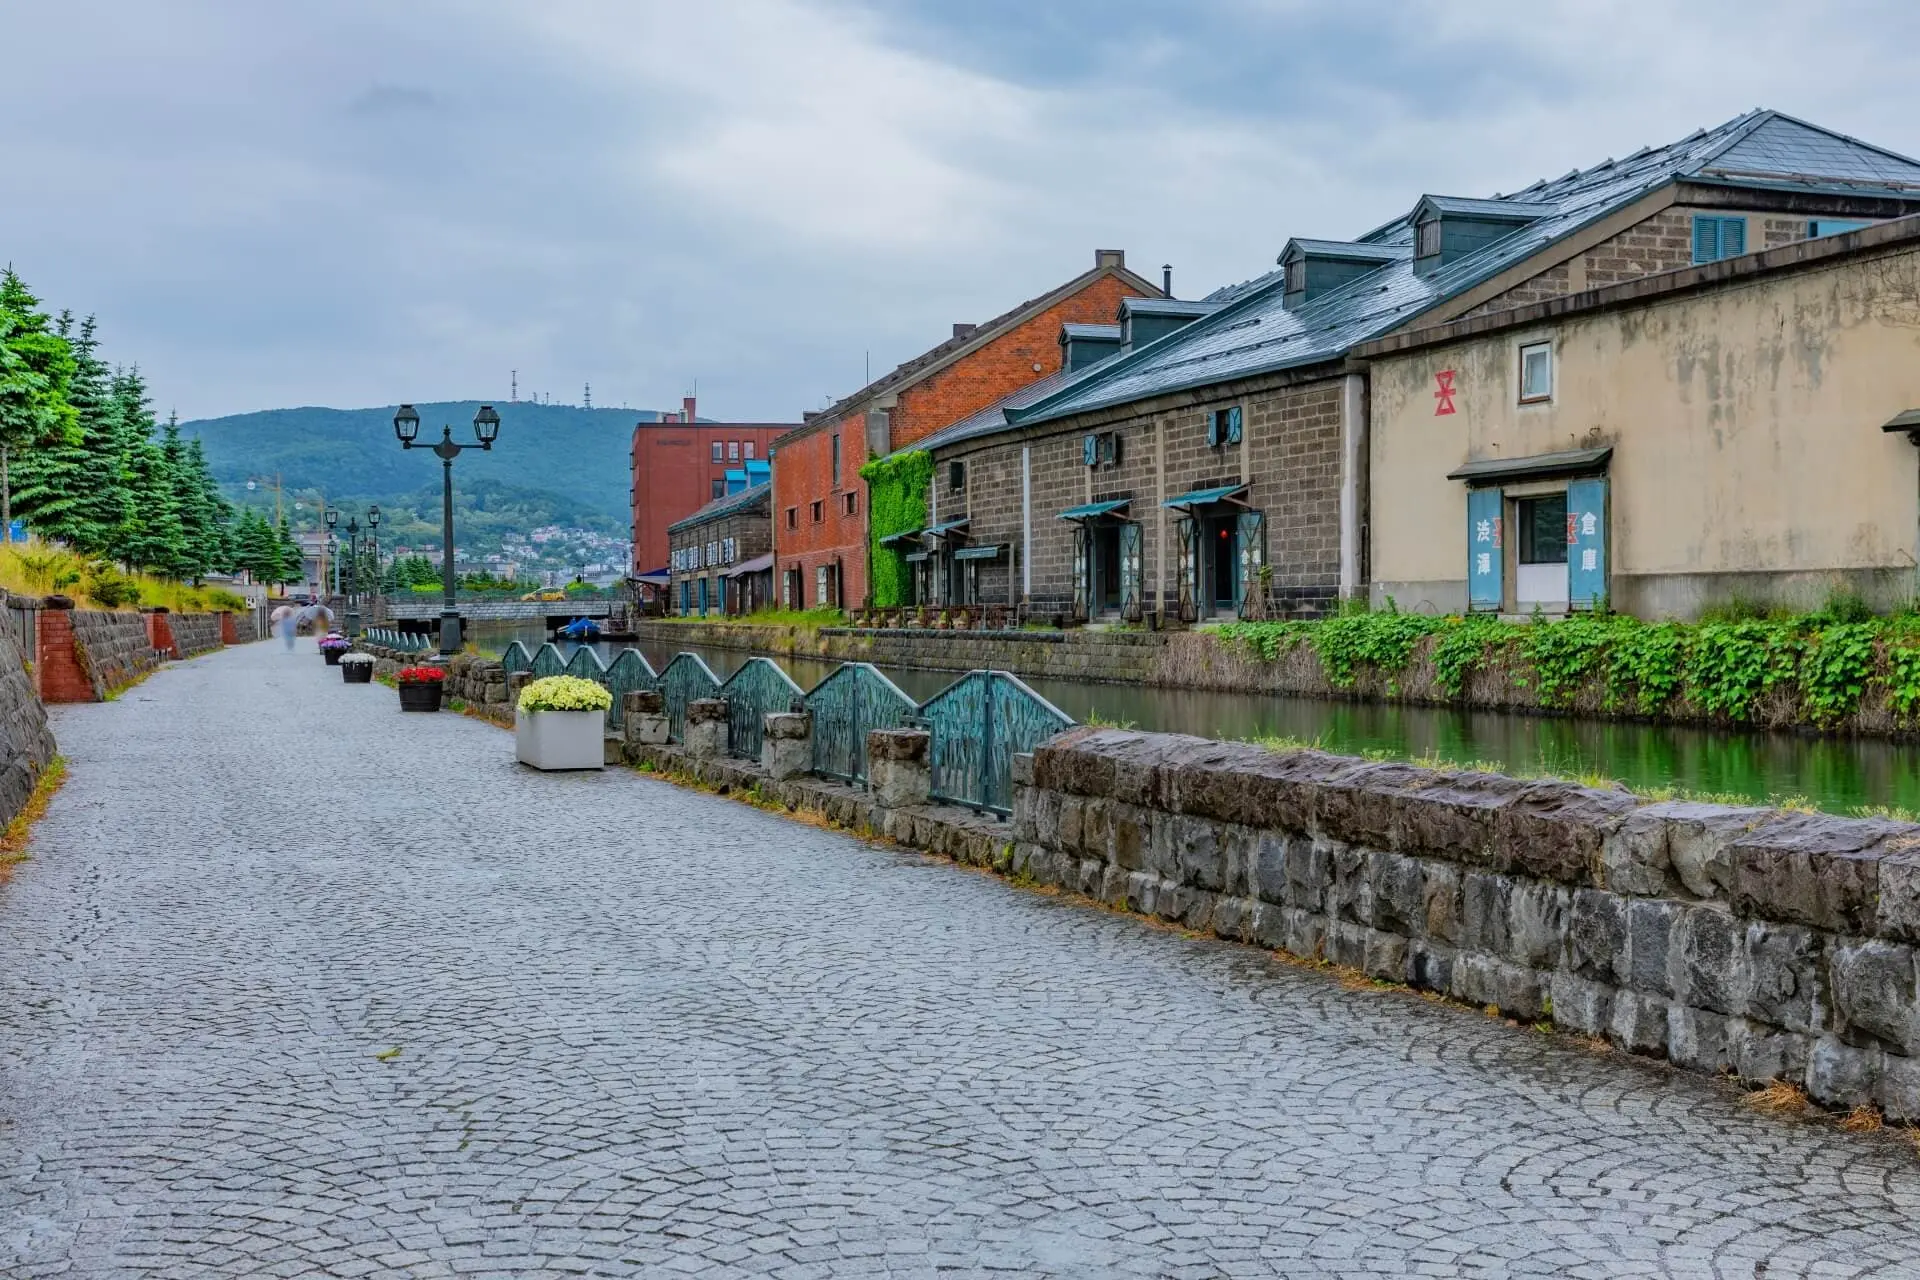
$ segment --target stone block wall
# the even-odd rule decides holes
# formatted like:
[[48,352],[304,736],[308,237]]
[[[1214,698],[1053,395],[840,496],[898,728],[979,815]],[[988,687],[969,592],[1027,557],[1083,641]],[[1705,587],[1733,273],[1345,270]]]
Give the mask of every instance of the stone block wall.
[[1622,793],[1178,737],[1080,728],[1041,748],[1016,776],[1012,870],[1130,909],[1229,938],[1316,957],[1609,1042],[1695,1070],[1793,1082],[1827,1106],[1878,1105],[1892,1118],[1920,1120],[1920,825],[1683,803],[1644,804]]
[[189,657],[221,648],[223,644],[222,620],[225,615],[214,613],[198,614],[175,614],[170,616],[176,657]]
[[11,821],[24,808],[41,776],[57,751],[43,703],[19,646],[7,628],[0,628],[0,827]]
[[111,691],[126,686],[154,670],[160,660],[153,646],[146,616],[136,613],[48,608],[41,611],[38,649],[43,670],[41,683],[42,695],[47,701],[100,701]]

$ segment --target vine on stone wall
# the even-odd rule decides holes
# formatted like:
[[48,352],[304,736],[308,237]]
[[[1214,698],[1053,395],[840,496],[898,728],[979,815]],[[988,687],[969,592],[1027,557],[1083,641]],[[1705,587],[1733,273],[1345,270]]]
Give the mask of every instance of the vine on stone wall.
[[872,571],[869,580],[874,607],[894,607],[907,603],[910,574],[902,555],[883,543],[883,539],[897,534],[917,531],[925,526],[927,490],[933,474],[933,459],[925,450],[911,450],[871,459],[861,468],[860,475],[867,482]]
[[1303,643],[1312,647],[1331,686],[1351,690],[1363,675],[1378,676],[1391,696],[1416,657],[1423,655],[1433,663],[1435,684],[1447,697],[1462,698],[1475,672],[1506,667],[1516,685],[1532,689],[1543,707],[1564,709],[1585,697],[1587,705],[1613,713],[1648,716],[1687,713],[1735,724],[1754,721],[1763,701],[1777,694],[1795,699],[1803,718],[1827,727],[1856,713],[1871,691],[1881,690],[1892,713],[1906,719],[1920,714],[1920,617],[1873,618],[1831,608],[1804,615],[1684,623],[1650,622],[1608,613],[1581,614],[1561,621],[1504,622],[1488,617],[1406,615],[1393,611],[1353,612],[1320,622],[1240,622],[1219,628],[1221,640],[1258,660],[1274,662]]

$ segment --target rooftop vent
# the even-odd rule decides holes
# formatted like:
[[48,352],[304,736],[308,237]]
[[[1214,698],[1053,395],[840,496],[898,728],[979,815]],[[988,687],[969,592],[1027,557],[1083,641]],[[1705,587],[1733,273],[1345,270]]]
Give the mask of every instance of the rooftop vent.
[[952,337],[956,339],[970,337],[978,328],[977,324],[957,322],[952,325]]
[[1415,272],[1422,276],[1485,248],[1533,222],[1558,211],[1555,205],[1514,200],[1493,200],[1427,195],[1416,205],[1411,217],[1415,227]]
[[1360,277],[1371,274],[1389,263],[1407,258],[1410,254],[1408,247],[1365,243],[1327,241],[1295,238],[1289,241],[1277,260],[1285,273],[1283,307],[1293,310]]
[[1111,268],[1122,270],[1125,266],[1125,251],[1116,249],[1095,249],[1095,270]]
[[1118,314],[1122,350],[1132,351],[1219,309],[1221,303],[1131,296],[1122,300]]

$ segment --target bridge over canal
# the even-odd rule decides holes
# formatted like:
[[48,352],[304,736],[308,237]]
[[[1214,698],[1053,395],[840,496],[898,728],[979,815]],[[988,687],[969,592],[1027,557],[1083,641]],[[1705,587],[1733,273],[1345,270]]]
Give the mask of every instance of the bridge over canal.
[[115,702],[58,709],[55,727],[73,773],[0,896],[0,1275],[15,1276],[1228,1276],[1898,1276],[1920,1269],[1920,1164],[1904,1144],[1751,1114],[1719,1086],[1439,1004],[1343,986],[1250,949],[1190,938],[629,772],[544,776],[519,769],[500,730],[458,715],[401,715],[385,688],[345,685],[304,646],[238,648],[169,668]]

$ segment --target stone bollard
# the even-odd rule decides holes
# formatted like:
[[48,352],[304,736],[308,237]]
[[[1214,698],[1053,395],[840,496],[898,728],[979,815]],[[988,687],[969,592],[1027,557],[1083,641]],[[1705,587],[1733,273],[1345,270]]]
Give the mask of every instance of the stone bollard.
[[504,703],[507,699],[506,672],[500,664],[494,663],[489,665],[484,674],[480,700],[490,704]]
[[519,696],[525,686],[535,678],[531,671],[520,671],[507,674],[505,685],[505,700],[508,704],[517,708]]
[[726,756],[729,744],[729,703],[723,698],[692,700],[687,706],[684,736],[684,748],[688,756],[695,759],[710,759]]
[[809,712],[769,712],[764,719],[761,762],[772,781],[782,781],[811,770],[811,738],[812,718]]
[[663,693],[652,690],[626,691],[623,702],[623,724],[626,743],[630,746],[665,746],[669,740],[669,721]]
[[925,730],[887,729],[869,731],[867,744],[869,785],[877,805],[889,809],[926,805],[930,798],[930,734]]

